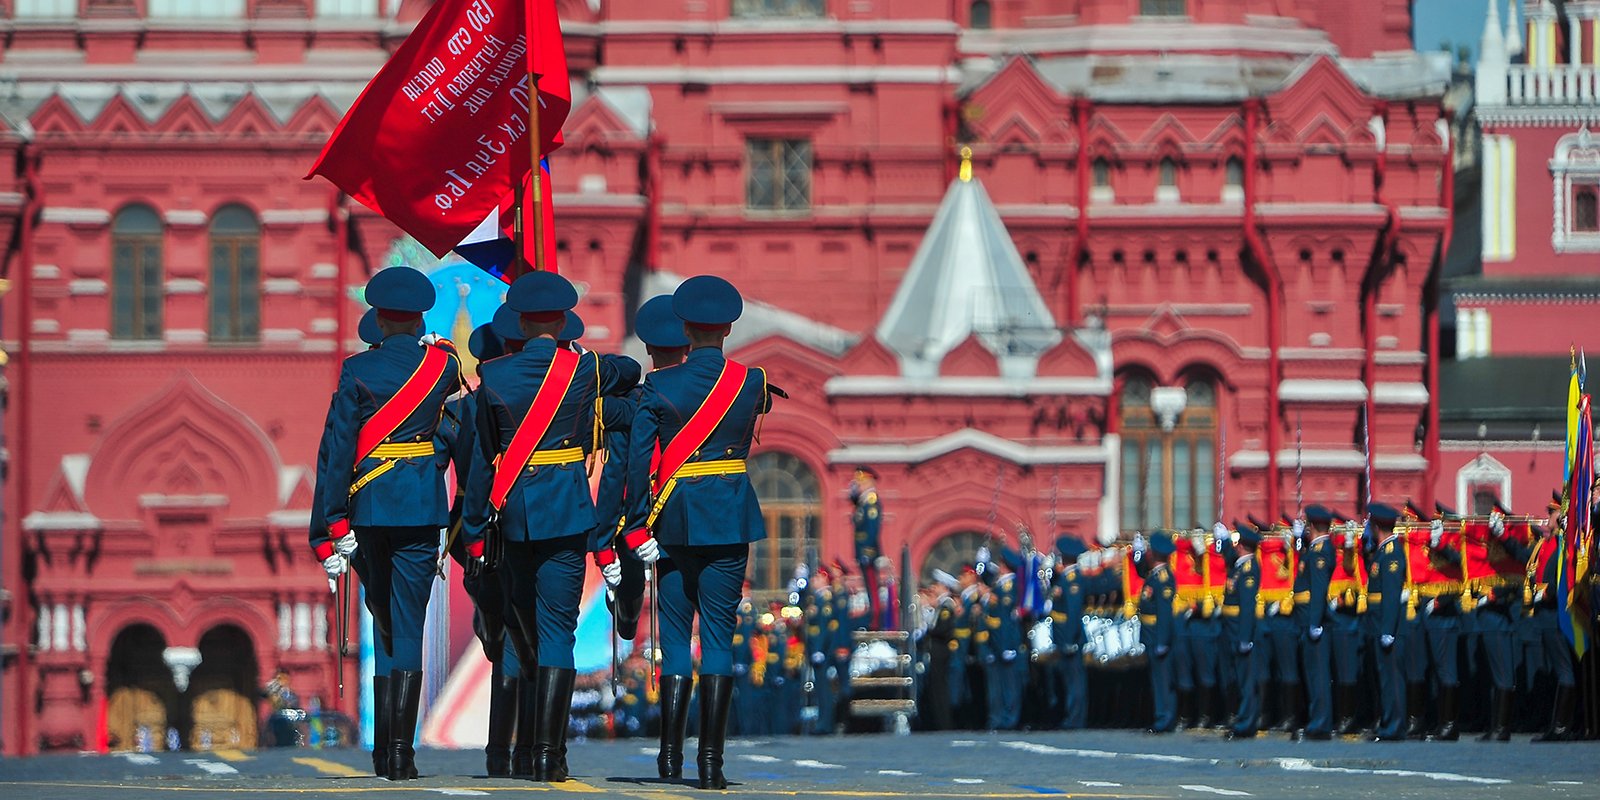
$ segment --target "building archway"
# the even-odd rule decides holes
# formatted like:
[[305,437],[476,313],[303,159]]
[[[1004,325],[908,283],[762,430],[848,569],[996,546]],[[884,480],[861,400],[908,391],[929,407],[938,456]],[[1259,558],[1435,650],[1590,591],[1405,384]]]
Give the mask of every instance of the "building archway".
[[231,749],[252,749],[258,744],[259,718],[255,698],[261,684],[253,642],[245,630],[233,625],[219,625],[206,632],[199,641],[201,661],[192,674],[187,695],[191,704],[193,727],[186,743],[193,750]]
[[106,667],[106,691],[107,701],[106,722],[108,747],[114,751],[143,750],[165,750],[168,728],[185,728],[179,706],[179,694],[163,656],[167,644],[162,634],[150,624],[136,623],[122,629],[113,641]]
[[797,456],[779,451],[767,451],[749,458],[749,474],[765,518],[768,538],[751,546],[748,573],[752,591],[757,593],[785,591],[795,565],[805,560],[808,548],[817,543],[822,506],[820,482],[815,472]]
[[973,565],[976,552],[984,543],[987,537],[983,533],[974,531],[958,531],[944,536],[932,545],[923,558],[919,574],[921,578],[920,586],[932,584],[935,568],[958,577],[966,567]]

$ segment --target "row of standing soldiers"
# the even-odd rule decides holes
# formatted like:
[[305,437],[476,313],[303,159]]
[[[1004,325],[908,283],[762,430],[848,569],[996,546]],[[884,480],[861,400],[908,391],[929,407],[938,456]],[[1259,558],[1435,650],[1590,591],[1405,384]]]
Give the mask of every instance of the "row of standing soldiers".
[[[1364,526],[1320,506],[1308,506],[1301,521],[1242,524],[1184,535],[1160,531],[1130,547],[1086,551],[1079,539],[1064,534],[1046,557],[1003,550],[1000,565],[981,552],[976,566],[924,589],[922,722],[928,728],[1080,727],[1144,719],[1155,734],[1191,727],[1220,727],[1230,739],[1254,737],[1260,729],[1286,731],[1308,741],[1359,733],[1378,741],[1417,739],[1454,741],[1474,709],[1486,709],[1483,739],[1506,741],[1532,698],[1553,695],[1536,741],[1575,738],[1577,697],[1573,651],[1558,628],[1556,538],[1527,520],[1510,520],[1501,512],[1467,521],[1442,508],[1428,518],[1409,504],[1401,510],[1374,503]],[[1117,649],[1097,633],[1121,615],[1138,621],[1137,647]],[[1148,690],[1128,691],[1126,668],[1140,652],[1148,668]],[[1119,707],[1089,709],[1090,681],[1098,682],[1093,695]]]
[[[309,540],[333,587],[351,568],[360,575],[377,637],[374,677],[375,773],[398,781],[417,777],[413,747],[422,682],[421,638],[430,584],[442,571],[439,542],[460,565],[476,610],[474,627],[494,668],[486,765],[489,774],[566,781],[569,714],[575,685],[574,645],[587,561],[592,559],[605,581],[620,635],[631,639],[637,629],[647,568],[654,576],[659,617],[661,749],[657,759],[660,778],[681,778],[691,690],[699,673],[699,785],[726,789],[723,751],[734,680],[732,639],[751,544],[767,534],[745,463],[761,417],[783,391],[767,383],[765,372],[725,358],[721,347],[744,306],[737,289],[723,279],[701,275],[641,305],[633,323],[653,362],[648,378],[631,358],[591,353],[575,343],[582,334],[574,285],[554,273],[533,272],[515,280],[493,322],[476,329],[468,346],[479,361],[477,387],[463,379],[454,344],[422,332],[422,316],[437,300],[433,284],[416,270],[395,266],[375,274],[364,293],[373,310],[361,327],[370,349],[345,360],[319,449],[316,495]],[[697,667],[690,654],[697,619],[701,652]],[[457,488],[453,502],[445,487],[453,469]],[[595,493],[589,479],[601,468]]]

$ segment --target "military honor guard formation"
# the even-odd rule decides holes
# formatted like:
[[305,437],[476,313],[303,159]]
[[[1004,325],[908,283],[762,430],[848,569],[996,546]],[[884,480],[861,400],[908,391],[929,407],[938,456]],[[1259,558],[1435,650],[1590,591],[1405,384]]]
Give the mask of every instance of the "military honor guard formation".
[[[553,272],[531,272],[513,282],[494,321],[474,331],[470,345],[479,362],[477,387],[467,388],[453,343],[421,332],[421,315],[435,303],[433,286],[420,272],[403,267],[381,270],[366,288],[372,310],[361,329],[372,348],[345,361],[320,447],[317,499],[309,540],[332,584],[351,568],[360,576],[376,631],[374,772],[395,781],[416,778],[414,743],[422,681],[422,631],[430,587],[439,569],[440,530],[449,530],[445,549],[460,565],[477,610],[476,631],[495,666],[487,772],[557,782],[567,780],[567,730],[576,674],[573,651],[586,559],[594,559],[608,585],[621,636],[631,639],[638,626],[646,569],[654,574],[660,625],[662,738],[660,777],[682,777],[685,727],[696,672],[690,642],[698,630],[699,784],[724,789],[723,744],[733,693],[735,630],[750,543],[765,538],[764,521],[744,468],[751,442],[774,393],[763,371],[726,359],[720,346],[743,309],[738,290],[719,277],[697,277],[644,305],[637,323],[655,367],[647,381],[631,358],[591,353],[573,344],[581,334],[575,287]],[[460,479],[454,501],[447,496],[446,468],[453,464]],[[588,476],[604,460],[597,503]]]

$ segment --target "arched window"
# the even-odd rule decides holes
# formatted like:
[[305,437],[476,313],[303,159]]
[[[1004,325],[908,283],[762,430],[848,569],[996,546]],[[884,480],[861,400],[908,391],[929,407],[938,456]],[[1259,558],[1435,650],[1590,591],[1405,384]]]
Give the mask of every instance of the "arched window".
[[1177,187],[1177,166],[1174,160],[1169,157],[1163,157],[1159,163],[1158,174],[1159,172],[1159,185],[1163,187]]
[[162,334],[162,316],[164,296],[162,254],[163,224],[154,209],[144,205],[132,205],[121,210],[112,221],[112,335],[119,339],[159,339]]
[[1229,187],[1242,187],[1243,175],[1243,162],[1238,156],[1229,157],[1225,163],[1225,185]]
[[230,205],[222,208],[214,215],[210,229],[210,339],[214,342],[239,342],[254,341],[258,338],[260,325],[260,228],[254,215],[249,209],[239,205]]
[[992,6],[988,0],[974,0],[970,7],[969,27],[973,29],[988,29],[992,27]]
[[1092,163],[1092,182],[1094,187],[1099,188],[1107,188],[1111,187],[1110,165],[1108,161],[1102,157],[1097,157]]
[[1208,527],[1217,520],[1216,497],[1216,436],[1218,411],[1215,385],[1207,378],[1192,378],[1181,387],[1157,387],[1147,375],[1131,374],[1124,379],[1120,408],[1122,427],[1122,528],[1128,531],[1146,531],[1162,527],[1184,529]]
[[1600,232],[1600,215],[1597,215],[1597,187],[1591,186],[1575,186],[1573,194],[1573,216],[1572,231],[1580,233],[1589,233]]
[[920,571],[923,586],[932,583],[934,569],[945,571],[954,576],[959,576],[965,567],[973,565],[977,550],[982,546],[987,537],[981,532],[964,531],[950,534],[942,538],[932,547],[924,558]]
[[754,592],[778,592],[786,590],[795,565],[806,560],[808,548],[817,543],[818,523],[822,509],[820,484],[816,475],[798,458],[788,453],[768,451],[749,458],[748,471],[766,522],[768,538],[751,546],[748,574]]

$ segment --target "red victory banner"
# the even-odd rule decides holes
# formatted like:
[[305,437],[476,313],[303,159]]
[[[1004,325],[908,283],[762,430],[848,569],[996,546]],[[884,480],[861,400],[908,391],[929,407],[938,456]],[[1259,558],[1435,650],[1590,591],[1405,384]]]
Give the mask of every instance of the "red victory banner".
[[[529,174],[537,151],[542,155],[560,146],[560,130],[571,107],[571,92],[554,0],[441,0],[435,4],[346,114],[307,177],[321,174],[352,197],[387,218],[436,255],[443,256],[476,229]],[[537,139],[527,134],[535,124],[541,133]]]

